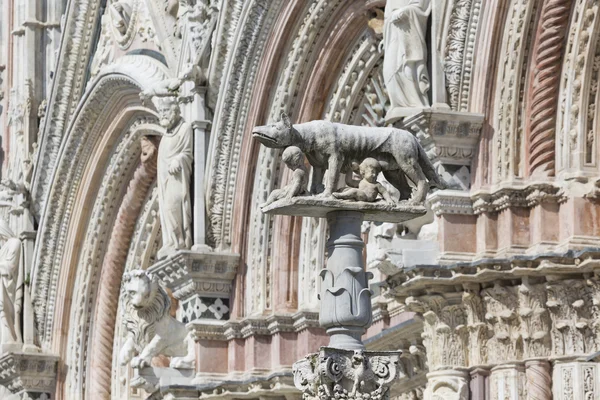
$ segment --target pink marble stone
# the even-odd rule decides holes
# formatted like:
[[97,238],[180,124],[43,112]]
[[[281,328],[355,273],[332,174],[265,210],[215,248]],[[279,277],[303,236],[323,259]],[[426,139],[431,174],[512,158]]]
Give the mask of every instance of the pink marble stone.
[[440,249],[441,253],[475,253],[477,248],[477,216],[471,215],[463,215],[445,214],[439,218],[439,227]]
[[200,339],[196,345],[198,350],[197,363],[197,372],[204,373],[228,373],[228,353],[229,347],[227,342],[214,340],[206,340]]
[[497,250],[498,246],[498,217],[496,213],[481,213],[477,219],[477,254],[488,254]]

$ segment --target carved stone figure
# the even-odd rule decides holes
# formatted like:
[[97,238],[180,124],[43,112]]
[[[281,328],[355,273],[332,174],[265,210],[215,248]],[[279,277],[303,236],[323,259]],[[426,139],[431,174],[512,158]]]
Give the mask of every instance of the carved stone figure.
[[385,50],[383,69],[384,80],[391,103],[391,108],[388,114],[407,116],[406,112],[402,113],[401,108],[424,108],[429,106],[428,92],[430,88],[430,80],[427,68],[427,51],[426,34],[428,17],[431,12],[431,0],[388,0],[385,10],[385,16],[383,40],[382,44]]
[[161,126],[166,130],[160,142],[158,153],[158,167],[157,174],[159,206],[163,244],[157,255],[159,259],[164,258],[175,251],[181,249],[188,249],[192,246],[190,184],[193,156],[193,136],[191,126],[180,117],[180,110],[175,97],[158,98],[157,105]]
[[361,180],[347,179],[346,182],[350,187],[345,188],[340,192],[333,193],[333,196],[339,199],[369,202],[375,202],[380,194],[387,203],[395,203],[389,193],[381,183],[377,182],[377,177],[381,170],[381,166],[377,160],[373,158],[367,158],[359,165],[359,173],[362,178]]
[[132,12],[132,8],[128,1],[116,1],[109,5],[109,11],[112,19],[112,23],[115,28],[121,35],[125,35],[127,31],[131,17]]
[[0,342],[3,350],[14,344],[22,343],[22,336],[20,320],[23,301],[23,284],[24,280],[22,270],[20,267],[22,245],[20,240],[11,230],[4,221],[0,221],[0,238],[6,241],[0,250]]
[[294,146],[290,146],[283,151],[282,160],[286,165],[290,169],[293,171],[291,182],[283,188],[274,190],[269,196],[263,207],[283,198],[290,198],[307,193],[308,173],[304,164],[304,155],[298,147]]
[[186,369],[194,368],[195,362],[195,355],[194,342],[183,323],[170,316],[171,299],[159,283],[157,278],[142,270],[136,270],[125,274],[123,280],[125,287],[124,299],[125,303],[123,319],[128,332],[127,338],[120,351],[119,360],[121,365],[129,364],[134,368],[142,368],[150,366],[152,358],[161,355],[173,357],[170,363],[171,368]]
[[420,204],[424,201],[430,185],[444,187],[425,152],[413,135],[407,131],[389,127],[385,128],[346,125],[324,121],[315,121],[292,125],[287,115],[283,112],[281,121],[270,125],[255,127],[252,136],[265,146],[273,148],[283,148],[296,145],[307,157],[313,168],[311,191],[315,195],[318,185],[323,181],[324,171],[328,170],[323,197],[330,197],[337,187],[340,174],[348,171],[353,163],[371,157],[379,161],[384,175],[389,182],[400,191],[402,200],[408,198],[412,191],[406,180],[406,176],[417,186],[409,202],[413,204]]

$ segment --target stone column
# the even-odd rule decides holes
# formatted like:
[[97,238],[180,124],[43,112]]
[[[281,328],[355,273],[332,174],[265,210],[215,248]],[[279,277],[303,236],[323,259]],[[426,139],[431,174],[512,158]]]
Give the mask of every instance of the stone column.
[[526,382],[524,366],[520,363],[513,364],[505,364],[494,367],[491,371],[490,384],[490,393],[493,394],[492,399],[514,400],[521,400],[525,398],[526,386],[525,387]]
[[527,400],[552,400],[552,387],[551,368],[550,363],[546,360],[530,360],[525,362],[527,385]]
[[480,368],[476,368],[470,372],[471,379],[470,384],[470,400],[487,400],[489,397],[489,378],[490,372],[488,369]]
[[371,291],[368,287],[368,280],[373,275],[364,271],[363,250],[365,245],[361,237],[361,226],[363,219],[363,213],[352,211],[335,211],[327,215],[330,231],[330,237],[327,244],[328,257],[327,268],[321,271],[322,285],[320,298],[321,302],[320,323],[327,331],[330,336],[330,347],[351,350],[365,349],[361,339],[372,319],[371,306]]
[[194,132],[194,170],[193,174],[194,178],[193,227],[193,243],[192,250],[197,251],[205,251],[210,249],[206,243],[206,227],[205,192],[204,187],[205,177],[206,147],[207,132],[210,123],[206,118],[205,94],[206,92],[206,87],[198,87],[192,90],[193,100],[191,112],[192,114],[191,124]]

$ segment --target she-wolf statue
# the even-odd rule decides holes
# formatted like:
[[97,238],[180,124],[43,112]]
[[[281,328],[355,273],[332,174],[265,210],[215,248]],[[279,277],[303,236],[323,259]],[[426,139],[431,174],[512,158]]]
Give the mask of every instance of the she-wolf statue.
[[[286,114],[282,113],[281,121],[274,124],[254,127],[253,137],[268,148],[285,148],[289,146],[297,146],[306,156],[313,169],[311,192],[316,195],[316,189],[323,180],[325,169],[329,172],[324,183],[325,188],[322,196],[330,198],[337,187],[340,174],[349,171],[353,162],[361,162],[365,159],[371,157],[379,161],[385,178],[401,193],[401,200],[409,198],[409,204],[423,204],[431,185],[440,188],[445,187],[422,147],[410,132],[392,127],[369,127],[348,125],[319,120],[293,125]],[[417,188],[413,191],[407,182],[407,176]]]

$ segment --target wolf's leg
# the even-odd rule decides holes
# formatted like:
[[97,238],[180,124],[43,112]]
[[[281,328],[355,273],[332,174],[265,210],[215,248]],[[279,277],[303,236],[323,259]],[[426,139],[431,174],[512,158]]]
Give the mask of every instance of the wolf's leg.
[[311,194],[316,195],[318,194],[320,190],[323,183],[324,171],[322,168],[314,167],[312,169],[312,174],[310,192]]
[[409,199],[412,192],[412,188],[408,183],[405,175],[403,171],[399,169],[395,170],[389,170],[383,171],[384,176],[389,183],[393,186],[400,192],[400,196],[399,200],[405,200]]
[[329,157],[327,175],[327,179],[325,183],[325,189],[323,193],[323,197],[331,197],[333,192],[336,190],[339,178],[341,167],[343,163],[339,155]]
[[405,173],[408,178],[415,184],[416,190],[413,194],[409,201],[410,204],[423,204],[425,200],[429,187],[426,177],[418,163],[417,159],[410,157],[405,160],[400,164],[402,169]]

